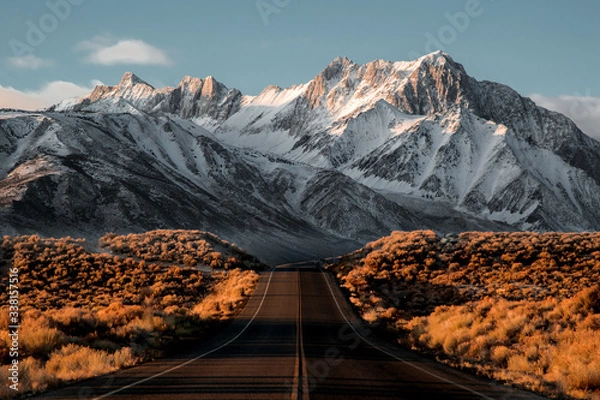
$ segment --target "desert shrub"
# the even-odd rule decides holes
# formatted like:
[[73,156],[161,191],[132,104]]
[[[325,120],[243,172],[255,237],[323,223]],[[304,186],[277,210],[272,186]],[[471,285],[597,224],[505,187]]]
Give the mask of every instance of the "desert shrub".
[[116,254],[132,256],[148,262],[154,262],[173,263],[190,267],[195,267],[201,262],[206,266],[213,268],[239,269],[261,269],[265,267],[257,258],[249,255],[235,245],[222,240],[213,234],[201,231],[187,230],[158,230],[140,234],[131,234],[124,236],[118,236],[114,234],[108,234],[100,239],[100,245]]
[[48,373],[63,381],[68,381],[90,377],[105,374],[116,370],[115,360],[114,356],[105,351],[94,349],[73,344],[69,344],[52,353],[46,365],[46,369]]
[[43,362],[33,357],[28,357],[19,362],[20,367],[19,392],[40,391],[45,389],[52,385],[56,384],[56,379],[53,375],[48,373],[45,368]]
[[384,328],[397,337],[400,342],[415,349],[435,354],[440,360],[456,366],[473,368],[488,376],[550,395],[580,398],[600,397],[598,382],[600,355],[600,267],[600,233],[489,233],[471,232],[441,237],[430,231],[396,232],[340,259],[336,264],[329,266],[365,321],[376,326]]
[[567,392],[575,390],[576,392],[600,391],[600,331],[586,329],[580,330],[576,330],[567,329],[560,336],[556,346],[553,350],[547,369],[547,377],[559,383]]
[[52,324],[54,326],[61,331],[70,336],[85,336],[92,332],[96,331],[99,327],[99,321],[98,314],[87,308],[77,308],[68,306],[57,310],[50,310],[45,313],[48,317]]
[[[21,366],[20,392],[43,390],[64,381],[80,379],[106,373],[148,359],[160,356],[182,335],[204,335],[219,321],[233,317],[254,289],[257,277],[255,272],[238,268],[262,268],[260,261],[213,235],[196,231],[157,231],[148,234],[121,236],[110,234],[102,238],[102,244],[115,254],[89,252],[85,247],[85,241],[71,238],[45,239],[38,236],[3,237],[1,243],[2,265],[10,265],[19,269],[20,287],[19,305],[21,317],[20,356],[24,357]],[[6,344],[9,309],[2,307],[0,314],[0,377],[7,372],[5,363],[10,363]],[[4,274],[0,279],[0,304],[8,304],[7,292],[8,280]],[[215,270],[198,268],[197,264],[206,254],[217,263]],[[192,310],[202,303],[208,304],[202,320]]]
[[3,306],[1,307],[0,308],[0,330],[7,330],[9,325],[10,325],[9,318],[9,310],[8,306]]
[[49,326],[49,321],[42,315],[32,315],[35,313],[29,313],[25,315],[21,325],[19,341],[25,354],[39,358],[45,358],[57,347],[62,344],[65,339],[64,333],[57,329]]
[[212,293],[207,296],[193,308],[192,313],[203,319],[227,319],[234,315],[239,309],[247,295],[253,291],[258,280],[258,275],[252,271],[242,271],[238,269],[231,271],[216,284]]
[[[468,363],[491,376],[502,380],[507,379],[535,390],[561,390],[565,393],[577,397],[584,397],[600,389],[599,373],[600,369],[600,331],[584,328],[590,315],[596,316],[592,307],[579,308],[594,290],[584,291],[570,299],[559,300],[555,299],[537,302],[503,300],[498,302],[489,299],[468,305],[437,308],[430,316],[413,318],[405,327],[409,335],[409,342],[414,348],[434,350],[458,364]],[[571,310],[570,318],[564,318],[564,309]]]

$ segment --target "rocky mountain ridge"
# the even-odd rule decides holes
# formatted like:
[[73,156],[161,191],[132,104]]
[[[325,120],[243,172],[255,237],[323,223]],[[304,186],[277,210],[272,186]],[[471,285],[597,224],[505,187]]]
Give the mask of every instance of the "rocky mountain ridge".
[[79,232],[90,235],[112,229],[121,232],[160,228],[195,228],[212,231],[259,254],[267,254],[270,240],[282,249],[276,261],[350,250],[355,245],[400,229],[430,228],[440,232],[468,230],[597,230],[600,226],[600,144],[580,131],[569,118],[542,108],[503,84],[475,80],[446,53],[437,52],[409,62],[374,61],[361,66],[346,58],[336,58],[310,82],[288,88],[269,86],[257,96],[247,96],[209,77],[202,79],[186,77],[175,87],[156,89],[132,73],[126,73],[117,86],[99,86],[83,98],[66,100],[40,113],[0,111],[0,219],[3,233],[46,230],[48,234]]

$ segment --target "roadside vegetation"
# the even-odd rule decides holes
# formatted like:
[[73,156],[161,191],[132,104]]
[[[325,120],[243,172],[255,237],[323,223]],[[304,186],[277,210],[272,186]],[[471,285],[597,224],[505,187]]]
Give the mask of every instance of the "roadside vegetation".
[[[254,271],[266,267],[255,258],[213,235],[197,231],[153,231],[145,234],[121,236],[107,234],[98,242],[103,252],[89,251],[85,240],[71,238],[45,239],[36,236],[4,237],[1,242],[0,285],[0,379],[8,383],[8,366],[12,361],[9,350],[8,270],[17,268],[19,281],[19,393],[44,390],[66,382],[104,374],[161,356],[182,337],[205,337],[221,324],[235,316],[255,287],[259,275]],[[8,390],[4,383],[1,390]]]
[[140,234],[131,234],[124,236],[120,236],[110,233],[100,239],[99,243],[102,248],[109,249],[112,253],[150,262],[161,263],[173,263],[190,267],[201,265],[217,269],[260,269],[265,266],[255,257],[249,255],[235,245],[228,242],[211,233],[199,231],[179,230],[159,230]]
[[329,266],[364,320],[391,335],[401,344],[435,356],[442,361],[457,367],[470,369],[492,378],[558,398],[600,399],[600,255],[600,233],[569,234],[549,233],[466,233],[441,237],[430,231],[412,232],[396,232],[340,259],[336,264]]

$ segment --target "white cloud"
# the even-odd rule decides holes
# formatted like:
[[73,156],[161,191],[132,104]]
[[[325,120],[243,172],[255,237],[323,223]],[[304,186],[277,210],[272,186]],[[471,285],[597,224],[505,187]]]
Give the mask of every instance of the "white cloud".
[[59,81],[54,81],[43,85],[40,89],[23,91],[10,87],[5,87],[0,84],[0,108],[12,108],[28,110],[34,110],[50,106],[68,98],[83,96],[91,92],[96,85],[103,84],[100,81],[94,80],[90,82],[90,87],[82,86],[77,85],[71,82]]
[[54,64],[53,60],[45,59],[38,57],[33,54],[29,54],[21,57],[9,57],[8,61],[11,66],[22,69],[29,69],[36,70],[38,69],[52,66]]
[[117,40],[105,35],[100,35],[88,40],[81,41],[76,47],[77,50],[83,51],[88,53],[85,59],[89,63],[104,65],[130,64],[149,65],[160,65],[164,66],[171,65],[172,62],[164,51],[141,40],[133,39],[121,39]]
[[573,120],[582,131],[595,139],[600,140],[600,98],[589,96],[581,96],[565,95],[552,97],[538,94],[531,94],[530,97],[535,103],[545,108],[562,113]]

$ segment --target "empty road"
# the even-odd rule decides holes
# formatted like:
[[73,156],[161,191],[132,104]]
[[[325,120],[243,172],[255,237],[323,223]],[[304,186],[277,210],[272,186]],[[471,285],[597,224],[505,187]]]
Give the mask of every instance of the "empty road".
[[194,344],[187,354],[149,363],[103,377],[86,381],[36,397],[46,399],[182,400],[187,399],[318,399],[542,399],[535,395],[510,389],[454,370],[376,339],[354,315],[330,276],[312,262],[280,266],[262,275],[257,290],[236,320],[216,339],[200,345]]

